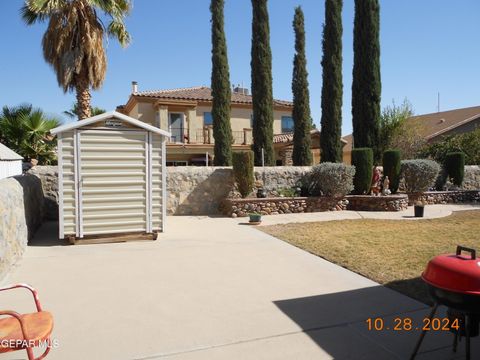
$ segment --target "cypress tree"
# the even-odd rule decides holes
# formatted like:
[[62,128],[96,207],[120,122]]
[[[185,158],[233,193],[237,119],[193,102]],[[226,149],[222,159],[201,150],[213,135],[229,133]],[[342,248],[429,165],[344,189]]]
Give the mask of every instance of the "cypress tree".
[[343,84],[342,79],[342,35],[343,31],[342,22],[342,14],[343,0],[325,0],[325,22],[323,30],[323,52],[322,65],[323,71],[322,78],[323,82],[322,86],[321,107],[322,108],[320,145],[321,149],[321,162],[342,162],[343,154],[343,149],[341,141],[342,111]]
[[304,15],[300,6],[295,8],[295,13],[293,22],[293,26],[295,34],[295,47],[296,53],[294,57],[294,62],[292,82],[293,102],[293,110],[292,115],[294,123],[293,146],[293,151],[292,158],[294,166],[307,166],[312,164],[311,141],[310,131],[311,129],[311,121],[309,100],[308,77],[308,73],[306,67],[305,42]]
[[354,147],[369,147],[373,149],[376,162],[380,159],[379,148],[379,134],[381,87],[380,62],[379,23],[379,17],[380,9],[378,0],[355,0],[354,35],[354,58],[352,92],[352,118]]
[[275,158],[273,146],[273,106],[272,83],[272,73],[271,66],[272,58],[269,40],[270,35],[268,11],[267,6],[267,0],[252,0],[253,15],[252,20],[252,37],[251,60],[251,80],[253,107],[253,148],[255,161],[255,165],[261,165],[262,161],[262,148],[264,149],[265,165],[272,166],[275,164]]
[[215,140],[214,149],[214,165],[219,166],[230,166],[232,163],[232,146],[233,138],[231,128],[230,117],[231,107],[230,109],[231,95],[227,49],[224,28],[224,17],[223,13],[224,5],[224,0],[212,0],[210,5],[212,29],[212,65],[211,84],[213,101],[212,106],[213,130],[213,135]]

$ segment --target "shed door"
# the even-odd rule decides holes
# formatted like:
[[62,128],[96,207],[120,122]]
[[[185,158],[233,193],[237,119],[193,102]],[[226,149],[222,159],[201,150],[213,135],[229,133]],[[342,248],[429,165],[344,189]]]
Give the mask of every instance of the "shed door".
[[150,217],[149,160],[149,137],[146,131],[85,130],[78,133],[78,142],[80,155],[78,160],[79,178],[79,232],[78,236],[101,234],[137,232],[151,232]]

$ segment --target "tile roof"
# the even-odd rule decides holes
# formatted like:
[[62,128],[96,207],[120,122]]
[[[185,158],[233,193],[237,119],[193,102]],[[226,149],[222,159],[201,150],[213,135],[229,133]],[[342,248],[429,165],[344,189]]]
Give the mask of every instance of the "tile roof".
[[[472,107],[451,110],[415,116],[410,117],[407,121],[408,123],[417,128],[419,133],[428,140],[432,139],[459,126],[463,125],[480,117],[480,106]],[[351,149],[352,139],[352,133],[343,138],[349,143],[345,146],[345,150]]]
[[[183,88],[163,90],[141,91],[134,93],[131,95],[142,97],[151,97],[161,99],[188,100],[212,102],[211,88],[203,86],[199,86],[197,87]],[[252,96],[232,91],[231,98],[231,102],[235,104],[252,104]],[[274,105],[281,106],[293,106],[293,103],[289,101],[279,100],[274,100]]]

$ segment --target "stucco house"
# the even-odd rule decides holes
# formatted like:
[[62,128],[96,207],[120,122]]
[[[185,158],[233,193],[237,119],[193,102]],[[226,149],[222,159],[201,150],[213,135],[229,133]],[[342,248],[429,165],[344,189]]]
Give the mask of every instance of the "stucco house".
[[[195,165],[205,165],[208,157],[209,162],[213,159],[214,149],[214,142],[211,111],[212,103],[211,89],[205,86],[153,91],[139,91],[137,82],[132,82],[132,91],[126,104],[117,107],[117,111],[170,132],[173,136],[167,146],[167,165],[172,166]],[[248,94],[248,90],[240,87],[236,87],[232,89],[231,104],[231,125],[234,142],[232,151],[243,151],[251,149],[253,139],[252,132],[253,121],[252,96]],[[291,165],[291,151],[293,136],[292,101],[274,100],[273,108],[274,112],[274,146],[277,165]],[[312,150],[314,155],[319,152],[319,134],[315,129],[312,133]]]
[[[474,130],[480,126],[480,106],[464,108],[413,116],[407,119],[407,123],[416,129],[422,137],[423,137],[430,143],[441,141],[446,136],[459,134],[469,132]],[[352,134],[343,137],[347,143],[344,147],[343,158],[345,163],[350,163],[352,146]]]

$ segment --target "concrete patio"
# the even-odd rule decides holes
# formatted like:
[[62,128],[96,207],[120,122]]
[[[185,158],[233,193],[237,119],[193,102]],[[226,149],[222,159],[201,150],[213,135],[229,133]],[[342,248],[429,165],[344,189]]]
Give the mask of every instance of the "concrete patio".
[[[154,242],[135,242],[99,245],[63,246],[56,239],[56,223],[47,223],[40,230],[21,263],[6,281],[30,283],[38,289],[45,309],[51,311],[55,317],[54,339],[58,339],[59,347],[53,350],[47,359],[173,359],[406,359],[413,348],[420,331],[369,331],[365,322],[368,317],[383,317],[386,325],[391,328],[395,317],[410,317],[418,327],[429,310],[425,305],[381,286],[363,277],[292,246],[242,223],[246,219],[235,219],[200,217],[168,217],[167,232]],[[452,334],[439,331],[428,333],[418,359],[445,359],[462,358],[464,341],[455,357],[451,352]],[[18,290],[2,295],[1,308],[29,311],[33,310],[30,295]],[[274,216],[267,218],[266,223],[303,221],[299,216]],[[25,354],[19,352],[5,355],[4,359],[24,359]],[[480,344],[477,337],[473,342],[474,356],[480,356]],[[342,212],[345,217],[363,217],[364,213]],[[321,216],[307,216],[303,218],[308,221],[322,220]],[[324,213],[325,220],[342,215],[333,213]],[[411,216],[407,213],[394,216]]]

